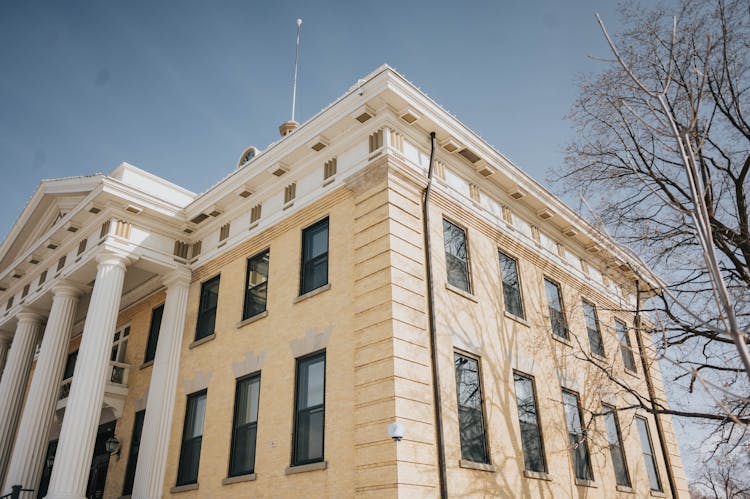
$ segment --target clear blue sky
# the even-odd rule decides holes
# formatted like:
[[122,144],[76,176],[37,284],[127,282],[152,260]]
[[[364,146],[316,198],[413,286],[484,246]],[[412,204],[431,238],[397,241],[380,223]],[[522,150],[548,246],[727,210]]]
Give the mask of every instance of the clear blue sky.
[[41,179],[108,172],[124,160],[200,193],[232,169],[243,148],[251,144],[263,148],[278,137],[277,126],[289,117],[296,17],[304,18],[297,119],[303,122],[346,91],[351,84],[384,62],[393,66],[451,112],[540,181],[548,168],[562,162],[564,146],[572,131],[563,118],[577,94],[576,73],[599,70],[603,64],[587,58],[591,54],[607,54],[592,13],[597,9],[614,25],[617,21],[616,4],[591,1],[550,2],[343,1],[339,2],[163,1],[39,1],[3,0],[0,7],[0,240],[5,236]]

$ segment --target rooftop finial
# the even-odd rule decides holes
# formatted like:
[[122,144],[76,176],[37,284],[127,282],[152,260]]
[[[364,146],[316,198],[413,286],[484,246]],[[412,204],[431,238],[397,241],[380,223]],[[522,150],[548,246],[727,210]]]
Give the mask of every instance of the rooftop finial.
[[293,86],[292,105],[291,120],[284,123],[279,127],[279,131],[282,137],[288,135],[298,128],[299,124],[295,121],[296,99],[297,78],[298,74],[299,53],[300,37],[302,21],[299,17],[296,22],[297,26],[296,47],[295,54],[295,58],[294,73]]

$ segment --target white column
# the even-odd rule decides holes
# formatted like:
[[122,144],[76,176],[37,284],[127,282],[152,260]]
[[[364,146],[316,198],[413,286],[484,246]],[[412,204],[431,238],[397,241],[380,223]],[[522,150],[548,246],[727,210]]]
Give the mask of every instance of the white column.
[[130,260],[125,256],[105,251],[97,256],[98,267],[82,337],[55,458],[47,498],[84,499],[103,400],[105,385],[109,371],[109,356],[118,313],[126,267]]
[[177,268],[165,277],[164,283],[167,287],[167,295],[158,340],[148,394],[144,423],[132,494],[133,499],[154,499],[161,498],[165,472],[176,392],[180,357],[187,303],[187,297],[191,274],[187,268]]
[[2,373],[4,369],[8,351],[10,347],[11,341],[12,336],[8,333],[0,330],[0,379],[2,379]]
[[81,291],[79,287],[63,281],[52,289],[53,299],[50,313],[24,408],[7,474],[5,492],[9,494],[11,485],[21,485],[25,488],[37,490],[41,479],[51,426],[60,389],[65,361],[76,309]]
[[13,444],[20,412],[22,406],[35,347],[40,333],[43,317],[36,313],[24,310],[16,315],[18,321],[8,355],[6,364],[0,385],[0,483],[4,478],[11,449]]

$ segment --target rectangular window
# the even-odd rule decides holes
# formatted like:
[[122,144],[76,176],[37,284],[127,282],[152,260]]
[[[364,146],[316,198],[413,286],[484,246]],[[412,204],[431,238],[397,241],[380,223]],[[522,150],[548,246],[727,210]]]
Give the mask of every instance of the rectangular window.
[[260,383],[260,373],[237,380],[230,459],[229,476],[239,476],[253,473],[255,460]]
[[524,313],[521,294],[521,290],[519,277],[517,260],[500,251],[499,257],[502,280],[502,284],[505,306],[505,310],[512,315],[522,318],[524,317]]
[[545,278],[544,281],[548,307],[551,328],[554,335],[564,339],[568,339],[568,330],[564,310],[560,285],[552,280]]
[[196,331],[195,341],[208,336],[214,333],[220,281],[220,276],[215,277],[202,283]]
[[636,423],[641,443],[644,460],[651,490],[661,492],[662,490],[662,486],[653,450],[653,448],[647,421],[644,417],[636,416]]
[[162,319],[164,308],[163,304],[153,309],[147,342],[146,351],[144,357],[144,363],[154,360]]
[[546,466],[541,429],[538,418],[538,413],[534,382],[531,377],[518,373],[514,373],[514,381],[524,458],[525,470],[537,472],[546,472]]
[[328,246],[329,220],[327,218],[303,230],[302,235],[302,260],[300,280],[300,296],[328,284]]
[[615,322],[616,331],[620,346],[621,351],[623,358],[624,367],[629,370],[635,372],[636,370],[636,366],[629,335],[628,329],[625,323],[616,319]]
[[603,404],[602,411],[604,418],[607,440],[609,445],[610,453],[614,469],[617,485],[628,487],[631,486],[625,457],[623,448],[619,423],[615,409],[611,406]]
[[76,351],[69,353],[67,357],[63,377],[63,381],[72,378],[73,376],[78,354],[78,349]]
[[601,333],[596,309],[595,305],[585,300],[582,301],[584,315],[591,351],[594,354],[604,357],[605,355]]
[[324,451],[325,401],[325,352],[314,355],[297,360],[295,400],[294,443],[292,461],[293,466],[301,465],[323,461]]
[[122,495],[127,496],[131,495],[134,483],[135,474],[137,463],[144,419],[145,417],[145,410],[136,411],[131,438],[130,450],[125,475]]
[[243,312],[243,320],[247,319],[265,311],[266,311],[267,295],[268,277],[270,250],[267,250],[248,259],[246,281],[245,298]]
[[206,389],[188,396],[179,463],[176,485],[178,486],[195,483],[197,482],[206,405]]
[[459,428],[462,459],[474,462],[489,464],[489,455],[486,442],[482,395],[479,368],[479,362],[475,359],[454,352],[455,372],[457,393]]
[[446,260],[447,276],[447,280],[450,285],[470,293],[471,289],[469,270],[469,259],[466,234],[465,230],[448,221],[443,218],[444,241]]
[[562,394],[568,434],[573,460],[575,476],[578,479],[592,481],[593,477],[588,447],[584,430],[578,395],[567,390],[563,390]]

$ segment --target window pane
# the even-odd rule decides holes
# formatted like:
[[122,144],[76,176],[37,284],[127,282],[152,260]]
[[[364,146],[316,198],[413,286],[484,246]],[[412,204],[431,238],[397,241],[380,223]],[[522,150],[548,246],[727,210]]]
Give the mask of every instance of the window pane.
[[634,355],[633,354],[626,324],[618,320],[615,321],[617,335],[620,345],[621,351],[623,358],[624,367],[632,371],[636,370]]
[[260,380],[261,376],[257,375],[237,382],[235,409],[229,476],[234,476],[252,473],[254,469],[254,463],[256,448],[256,441]]
[[518,272],[517,261],[513,258],[501,252],[500,253],[500,263],[502,278],[502,285],[506,311],[518,317],[524,316]]
[[159,333],[163,315],[164,305],[161,305],[153,310],[146,350],[144,358],[145,363],[154,359],[158,340]]
[[196,340],[206,337],[214,333],[216,313],[218,298],[220,280],[220,276],[216,276],[210,280],[203,283],[201,287],[201,293],[198,320],[196,330]]
[[266,251],[249,259],[248,258],[247,277],[243,315],[243,320],[258,314],[266,310],[268,273],[270,252]]
[[568,331],[564,313],[560,288],[558,284],[545,278],[545,288],[552,331],[556,336],[568,339]]
[[617,484],[629,487],[630,483],[627,467],[621,441],[619,425],[616,414],[612,408],[608,406],[603,406],[603,412],[607,439],[608,441]]
[[465,231],[450,222],[443,220],[444,238],[444,242],[446,258],[447,278],[449,284],[465,291],[470,292],[470,284],[468,258],[466,235]]
[[325,410],[325,352],[302,360],[298,360],[295,405],[296,410],[293,455],[293,465],[298,465],[321,461],[323,457]]
[[454,354],[460,436],[462,459],[483,463],[489,463],[489,458],[486,446],[485,427],[483,419],[483,405],[480,382],[478,362],[474,359],[457,354]]
[[604,355],[604,350],[595,306],[592,304],[584,300],[582,303],[583,307],[585,322],[587,329],[590,344],[591,352],[603,357]]
[[576,394],[563,390],[563,397],[564,409],[569,437],[569,441],[573,455],[574,469],[576,478],[586,480],[593,480],[587,444],[583,430],[581,416],[578,403],[578,397]]
[[328,218],[304,230],[302,236],[302,260],[300,282],[300,294],[304,294],[320,287],[328,283]]
[[543,449],[541,430],[539,426],[534,388],[532,379],[518,374],[514,374],[515,387],[522,442],[524,455],[525,469],[532,471],[542,472],[546,471]]
[[651,489],[655,491],[662,491],[662,487],[651,443],[650,434],[646,420],[640,417],[636,417],[636,422],[642,447],[642,451]]
[[77,360],[78,350],[75,351],[68,354],[66,363],[64,371],[63,380],[66,380],[72,378]]
[[124,480],[123,493],[122,495],[130,495],[132,492],[139,450],[143,424],[145,416],[145,410],[142,410],[135,413],[130,449]]
[[204,419],[206,403],[206,392],[204,391],[188,396],[179,465],[178,470],[177,485],[182,485],[190,483],[195,483],[197,480]]

